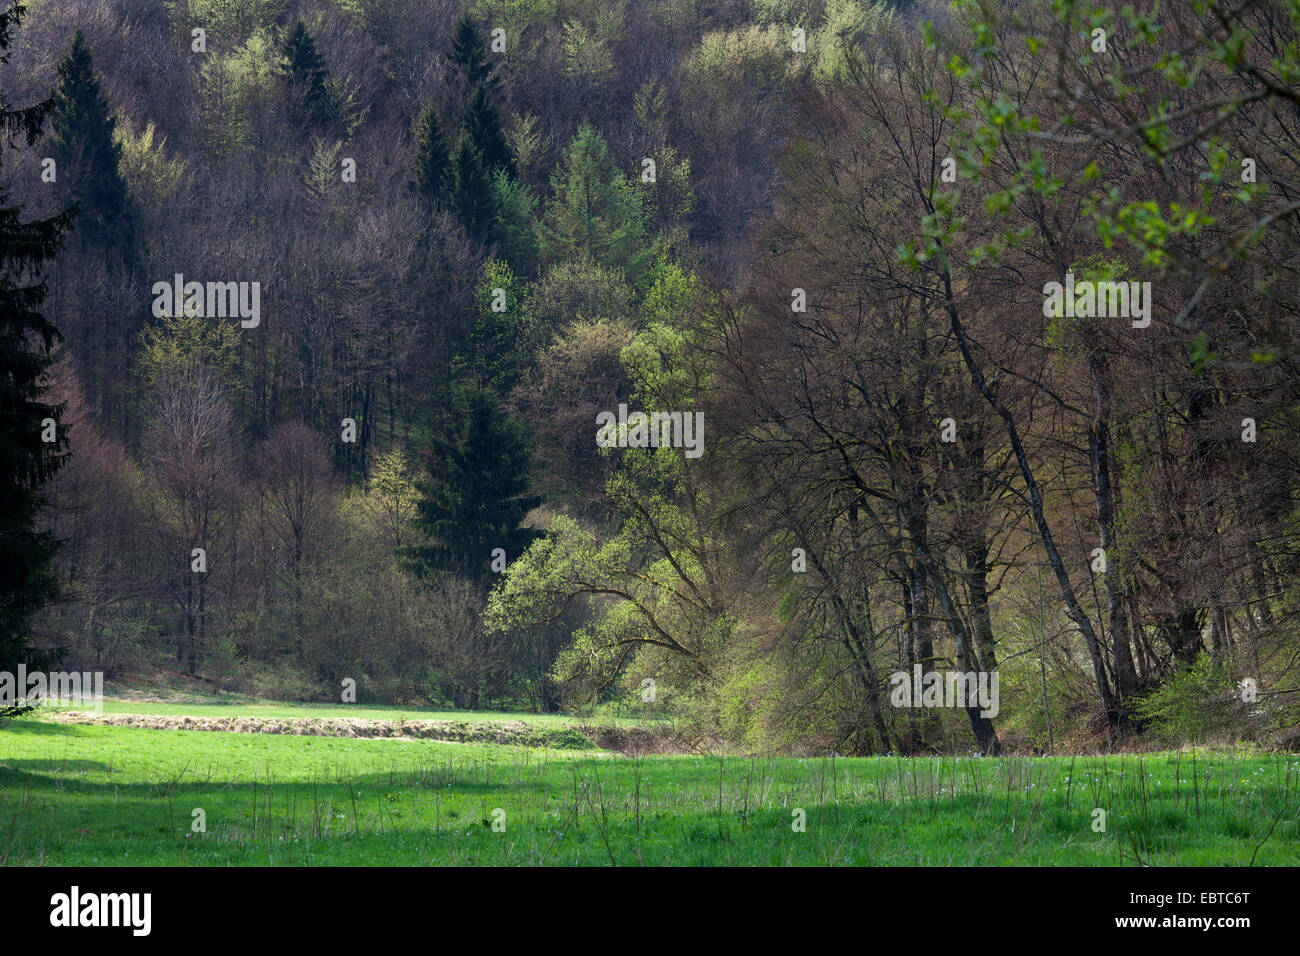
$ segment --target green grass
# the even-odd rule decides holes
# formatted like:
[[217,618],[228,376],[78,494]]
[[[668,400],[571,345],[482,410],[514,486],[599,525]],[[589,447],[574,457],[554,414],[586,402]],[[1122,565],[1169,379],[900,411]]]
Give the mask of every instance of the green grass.
[[[0,865],[601,864],[933,864],[1132,864],[1248,865],[1300,864],[1300,757],[1156,755],[1137,757],[1026,759],[767,759],[621,756],[428,741],[351,739],[62,725],[22,718],[0,732]],[[1093,808],[1109,810],[1106,833],[1092,832]],[[195,807],[205,810],[207,833],[190,832]],[[792,831],[793,809],[806,810],[806,832]],[[489,826],[495,808],[505,810],[505,833]]]

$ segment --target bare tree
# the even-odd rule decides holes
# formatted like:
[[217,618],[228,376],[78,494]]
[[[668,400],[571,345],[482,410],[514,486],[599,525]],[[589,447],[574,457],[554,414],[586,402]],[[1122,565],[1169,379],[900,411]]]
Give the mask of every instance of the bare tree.
[[181,614],[181,631],[177,638],[177,662],[196,675],[209,625],[215,580],[234,576],[226,564],[241,491],[234,423],[229,405],[213,374],[203,366],[192,365],[177,370],[158,385],[146,437],[146,453],[155,496],[151,502],[159,547],[157,556],[165,588]]

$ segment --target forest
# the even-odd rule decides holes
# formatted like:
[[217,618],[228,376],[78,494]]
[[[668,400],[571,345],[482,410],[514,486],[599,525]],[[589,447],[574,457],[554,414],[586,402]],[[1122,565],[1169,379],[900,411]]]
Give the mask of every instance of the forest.
[[[666,717],[690,745],[766,754],[1073,753],[1246,741],[1293,750],[1300,744],[1300,323],[1300,4],[1293,0],[1053,0],[29,0],[0,72],[8,141],[0,196],[5,556],[0,565],[0,669],[46,659],[129,686],[168,675],[206,689],[290,701],[338,701],[349,683],[365,704]],[[930,693],[949,674],[964,675],[979,695]],[[44,103],[41,130],[9,111]]]

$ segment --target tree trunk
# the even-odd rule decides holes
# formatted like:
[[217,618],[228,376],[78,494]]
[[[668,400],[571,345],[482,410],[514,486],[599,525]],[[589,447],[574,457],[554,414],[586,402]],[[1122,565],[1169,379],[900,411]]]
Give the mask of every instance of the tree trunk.
[[1090,658],[1100,703],[1111,726],[1119,724],[1122,718],[1122,711],[1114,699],[1107,675],[1099,641],[1090,619],[1080,606],[1045,516],[1040,488],[1030,466],[1014,418],[993,392],[973,358],[953,298],[950,276],[944,274],[946,304],[953,333],[964,361],[981,394],[1003,421],[1018,466],[1029,493],[1031,508],[1039,535],[1057,580],[1068,614],[1083,636]]
[[1096,414],[1090,436],[1090,447],[1095,500],[1099,526],[1100,544],[1106,556],[1107,570],[1103,577],[1117,694],[1121,708],[1136,693],[1138,686],[1126,613],[1124,587],[1126,569],[1116,546],[1114,528],[1115,494],[1110,465],[1109,438],[1111,403],[1109,386],[1093,352],[1089,366],[1095,393]]

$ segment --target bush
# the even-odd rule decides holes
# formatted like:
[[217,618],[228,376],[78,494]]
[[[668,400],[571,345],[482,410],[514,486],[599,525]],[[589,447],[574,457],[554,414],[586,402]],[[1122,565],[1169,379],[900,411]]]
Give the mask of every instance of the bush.
[[1197,743],[1240,737],[1249,733],[1250,705],[1243,703],[1231,673],[1209,655],[1202,655],[1188,668],[1175,673],[1166,683],[1134,704],[1133,713],[1142,722],[1148,724],[1151,733],[1163,740],[1171,742],[1183,741]]

